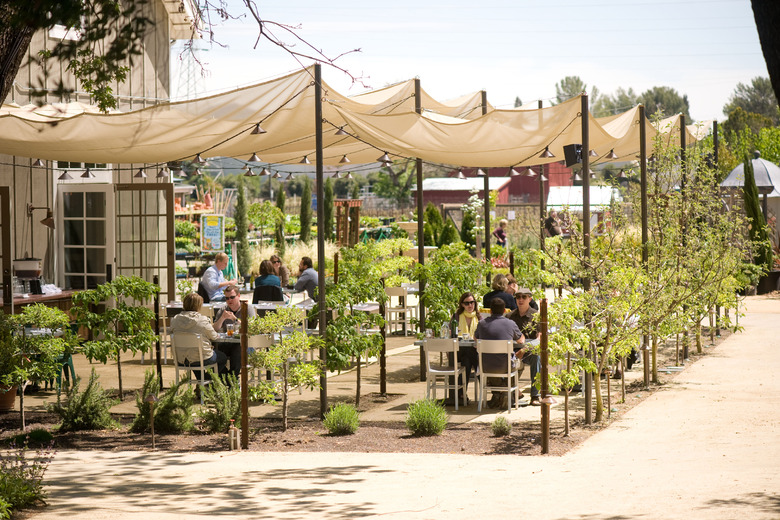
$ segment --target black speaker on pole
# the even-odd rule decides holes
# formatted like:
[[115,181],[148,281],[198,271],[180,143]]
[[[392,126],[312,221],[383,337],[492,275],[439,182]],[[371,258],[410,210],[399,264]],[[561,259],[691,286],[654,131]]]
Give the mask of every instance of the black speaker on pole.
[[564,153],[565,161],[566,166],[569,167],[573,165],[581,162],[582,152],[582,144],[570,144],[568,145],[564,145],[563,149]]

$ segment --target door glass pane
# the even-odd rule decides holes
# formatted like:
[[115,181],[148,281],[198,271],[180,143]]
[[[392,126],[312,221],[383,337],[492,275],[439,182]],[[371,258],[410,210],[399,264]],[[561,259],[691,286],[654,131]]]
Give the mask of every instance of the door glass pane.
[[83,194],[76,192],[65,192],[63,195],[63,211],[64,217],[81,217],[84,215],[83,202]]
[[86,217],[105,217],[105,193],[101,192],[85,192],[86,202]]
[[84,265],[84,250],[81,248],[64,248],[64,257],[65,271],[69,273],[83,273]]
[[84,290],[84,276],[65,276],[65,282],[66,288],[76,290]]
[[102,248],[90,248],[86,250],[87,273],[104,273],[106,269],[105,250]]
[[84,245],[83,228],[83,221],[79,220],[64,220],[64,245]]
[[105,283],[105,276],[87,276],[87,289],[95,289],[99,285]]
[[85,222],[86,226],[86,245],[106,245],[106,238],[105,221],[101,220],[89,220]]

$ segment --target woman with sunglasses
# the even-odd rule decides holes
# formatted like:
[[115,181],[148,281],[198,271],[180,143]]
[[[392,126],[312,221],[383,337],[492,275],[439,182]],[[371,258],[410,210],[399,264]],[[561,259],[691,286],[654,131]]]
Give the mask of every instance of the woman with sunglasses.
[[[451,323],[456,324],[461,335],[466,334],[473,338],[479,321],[481,317],[477,309],[477,301],[474,295],[470,292],[465,292],[460,297],[458,301],[458,309],[452,317]],[[462,362],[466,370],[466,375],[467,379],[471,377],[471,373],[475,370],[478,365],[478,356],[475,348],[460,346],[458,355]],[[454,331],[454,327],[450,328]]]
[[277,255],[275,254],[270,257],[270,261],[272,265],[274,272],[280,279],[282,287],[286,287],[288,283],[289,279],[290,272],[288,268],[282,264],[282,259]]

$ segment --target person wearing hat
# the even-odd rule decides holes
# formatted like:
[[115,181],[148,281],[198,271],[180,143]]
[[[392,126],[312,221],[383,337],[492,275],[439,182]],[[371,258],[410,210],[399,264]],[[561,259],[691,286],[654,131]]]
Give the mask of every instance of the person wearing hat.
[[[531,306],[532,294],[531,290],[524,287],[517,289],[514,295],[517,306],[507,317],[515,323],[526,338],[532,340],[538,338],[538,332],[534,320],[534,316],[538,311]],[[518,358],[522,358],[522,362],[530,366],[530,375],[532,383],[530,404],[536,406],[541,405],[540,400],[539,391],[533,383],[537,375],[541,370],[540,355],[530,353],[530,346],[524,346],[515,353]]]

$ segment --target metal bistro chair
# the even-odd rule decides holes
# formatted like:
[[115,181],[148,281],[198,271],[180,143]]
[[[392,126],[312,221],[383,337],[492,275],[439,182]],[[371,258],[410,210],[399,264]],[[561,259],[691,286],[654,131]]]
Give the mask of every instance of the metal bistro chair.
[[[405,335],[411,332],[411,319],[415,312],[415,306],[408,306],[408,292],[407,288],[401,287],[388,287],[384,289],[388,298],[385,310],[385,317],[388,333],[391,333],[400,326]],[[395,298],[396,303],[392,304]]]
[[[455,410],[459,408],[458,390],[463,388],[464,405],[469,404],[466,395],[468,381],[466,377],[465,367],[461,366],[458,359],[459,342],[457,338],[448,339],[427,339],[423,342],[426,362],[426,398],[430,398],[432,392],[434,401],[436,397],[436,390],[439,384],[444,391],[454,390]],[[443,352],[448,355],[447,360],[452,356],[452,365],[444,364],[442,357]],[[438,363],[432,362],[432,357],[443,361]],[[475,386],[475,400],[477,395]]]
[[[478,339],[476,345],[479,361],[479,385],[478,412],[481,412],[482,405],[485,400],[485,394],[487,390],[494,392],[507,392],[508,412],[512,409],[512,394],[514,391],[514,404],[517,409],[519,398],[519,379],[523,369],[523,363],[518,360],[516,368],[512,368],[511,358],[514,350],[514,343],[510,340],[488,340]],[[484,354],[499,354],[506,357],[506,365],[504,369],[488,372],[484,370],[485,365],[483,359]],[[487,377],[500,378],[505,378],[507,382],[503,385],[487,385]]]
[[[189,384],[195,383],[201,385],[200,400],[203,405],[203,388],[212,381],[206,379],[206,370],[211,370],[214,378],[218,377],[218,366],[216,362],[211,363],[204,365],[202,346],[202,339],[200,334],[196,333],[179,332],[171,335],[172,355],[176,373],[176,380],[181,381],[180,371],[187,371]],[[181,353],[179,349],[189,352],[198,351],[198,357],[199,365],[195,366],[192,365],[188,366],[183,365],[184,357],[180,359]],[[200,371],[200,379],[192,379],[192,371]]]

